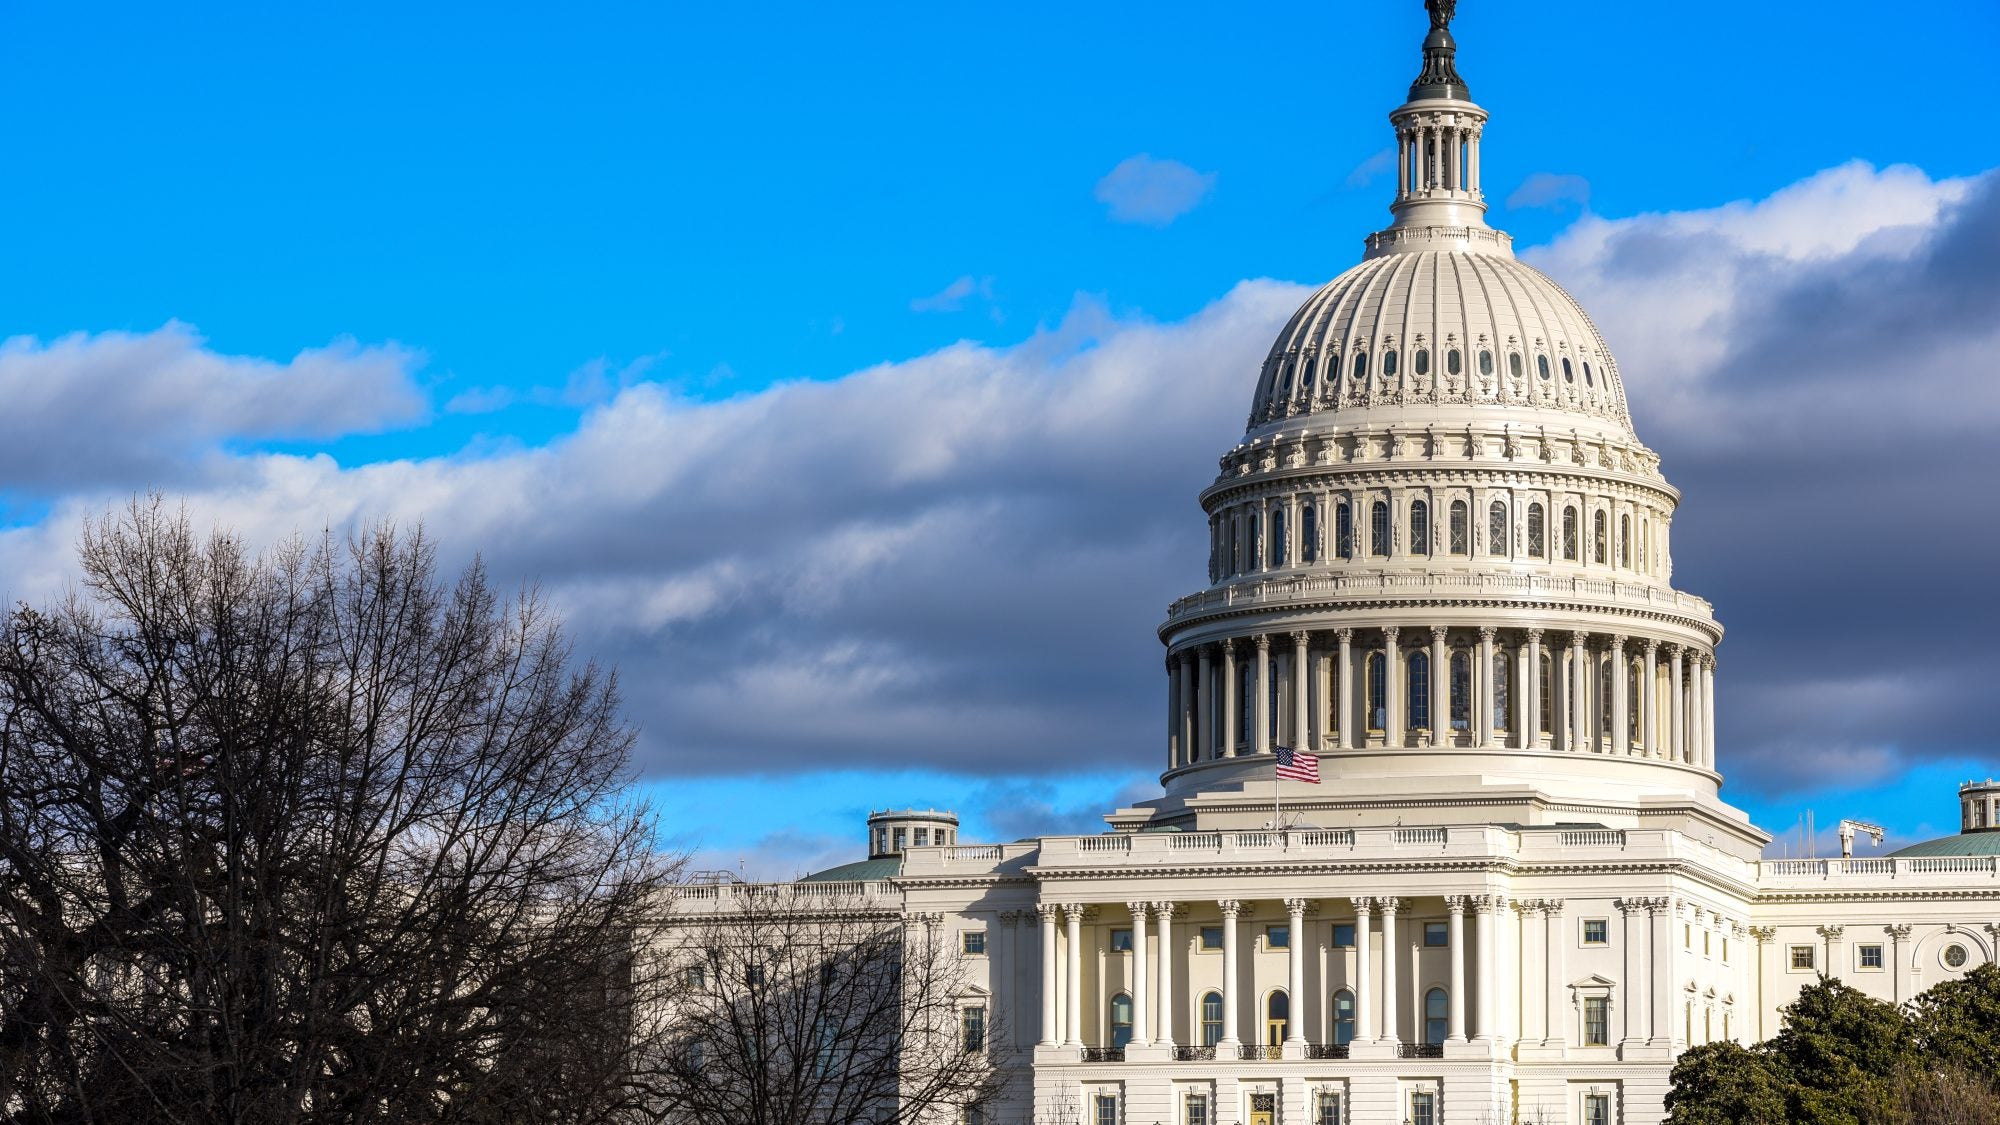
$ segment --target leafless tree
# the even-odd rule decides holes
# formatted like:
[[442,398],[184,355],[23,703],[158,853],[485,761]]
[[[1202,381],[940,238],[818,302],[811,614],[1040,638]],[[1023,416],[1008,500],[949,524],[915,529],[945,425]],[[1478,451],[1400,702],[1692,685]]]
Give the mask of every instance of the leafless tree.
[[892,906],[834,886],[800,884],[788,886],[686,888],[662,934],[666,958],[681,976],[682,986],[666,1011],[672,1049],[661,1070],[671,1075],[665,1094],[674,1123],[732,1122],[741,1125],[917,1125],[978,1120],[997,1090],[996,1044],[1004,1041],[985,994],[974,989],[961,959],[932,923],[902,917]]
[[637,937],[673,867],[655,854],[649,816],[624,800],[631,736],[619,718],[614,677],[573,661],[559,626],[534,596],[497,596],[476,564],[446,583],[424,536],[377,528],[345,542],[295,543],[258,557],[230,535],[199,536],[155,498],[94,524],[81,536],[81,585],[56,606],[18,609],[0,627],[0,1122],[621,1122],[655,1115],[632,1014],[655,988]]

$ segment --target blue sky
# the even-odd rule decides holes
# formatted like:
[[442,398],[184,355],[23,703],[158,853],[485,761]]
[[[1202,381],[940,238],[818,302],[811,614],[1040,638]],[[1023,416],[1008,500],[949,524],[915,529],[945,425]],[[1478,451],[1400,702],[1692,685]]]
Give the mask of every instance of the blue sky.
[[[1153,768],[1152,625],[1165,598],[1199,580],[1193,490],[1236,424],[1266,324],[1356,258],[1361,237],[1384,223],[1386,120],[1416,68],[1420,4],[1343,5],[882,7],[667,5],[7,5],[0,33],[0,336],[19,338],[17,452],[0,456],[8,589],[32,594],[50,583],[76,512],[132,489],[163,486],[233,524],[267,532],[391,511],[558,591],[585,641],[626,667],[651,787],[691,843],[774,871],[848,848],[868,804],[963,804],[977,832],[1007,833],[1029,813],[1076,828]],[[1958,44],[1994,42],[2000,11],[1989,5],[1466,3],[1456,24],[1464,76],[1493,117],[1484,154],[1494,219],[1597,312],[1632,381],[1661,387],[1637,423],[1687,493],[1681,583],[1715,599],[1726,624],[1722,736],[1746,739],[1734,798],[1778,831],[1807,803],[1866,813],[1915,833],[1950,816],[1948,781],[1993,758],[1983,725],[1893,683],[1804,677],[1782,655],[1854,641],[1737,564],[1755,510],[1732,504],[1731,481],[1822,479],[1812,455],[1728,448],[1673,389],[1686,360],[1756,410],[1774,401],[1726,361],[1650,339],[1640,297],[1664,300],[1714,279],[1639,237],[1696,226],[1741,248],[1727,275],[1769,315],[1734,327],[1730,355],[1782,354],[1834,283],[1814,270],[1910,264],[1876,227],[1937,243],[1920,278],[1953,285],[1951,246],[1993,247],[1971,204],[2000,152],[1935,99],[1953,88]],[[1994,617],[1971,540],[1945,551],[1947,576],[1879,600],[1880,625],[1975,630]],[[1925,398],[1900,447],[1950,448],[1992,406]],[[760,570],[755,509],[812,527],[816,549]],[[950,450],[899,446],[869,388],[886,385]],[[731,719],[732,692],[777,683],[795,691],[794,710]],[[1095,379],[1123,409],[1080,418],[1047,405]],[[1009,610],[1049,585],[1130,593],[1129,603],[1075,593],[1035,615]],[[507,517],[532,499],[593,514],[517,527]],[[979,562],[908,546],[942,534],[979,546]],[[1771,233],[1784,223],[1856,232],[1823,245]],[[1883,340],[1930,328],[1916,308],[1879,326]],[[803,417],[853,436],[802,457],[811,434]],[[951,596],[939,574],[971,575],[990,602]],[[1847,589],[1855,573],[1824,557],[1820,592]],[[1038,380],[1014,414],[980,405]],[[1981,285],[1951,316],[1991,313]],[[805,772],[774,784],[752,762]],[[1191,354],[1238,370],[1176,369]],[[1959,518],[1993,500],[1953,496]]]

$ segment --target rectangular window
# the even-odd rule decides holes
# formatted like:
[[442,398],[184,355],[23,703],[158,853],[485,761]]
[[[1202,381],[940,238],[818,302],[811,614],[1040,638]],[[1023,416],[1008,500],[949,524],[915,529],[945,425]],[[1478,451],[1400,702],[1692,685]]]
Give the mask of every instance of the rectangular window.
[[1816,951],[1813,945],[1792,945],[1790,949],[1790,966],[1793,971],[1805,971],[1814,969],[1816,962]]
[[1186,1097],[1185,1108],[1184,1125],[1210,1125],[1209,1106],[1207,1094],[1191,1093]]
[[1711,952],[1711,931],[1704,930],[1702,933],[1702,952],[1704,956],[1709,956]]
[[906,834],[907,830],[903,828],[897,828],[893,830],[894,850],[898,852],[905,850]]
[[1095,1125],[1119,1125],[1117,1099],[1115,1095],[1105,1094],[1098,1094],[1095,1099]]
[[961,1021],[964,1049],[969,1052],[983,1051],[986,1030],[986,1009],[982,1006],[969,1006],[962,1009]]
[[924,847],[928,846],[928,829],[920,827],[913,830],[914,834],[913,841],[913,847]]
[[1122,952],[1129,952],[1133,950],[1134,946],[1132,929],[1126,928],[1115,928],[1110,931],[1110,947],[1113,951]]
[[1341,1125],[1340,1102],[1338,1095],[1329,1093],[1321,1093],[1318,1097],[1315,1109],[1314,1125]]
[[1449,942],[1449,933],[1447,923],[1439,922],[1428,922],[1424,924],[1423,943],[1426,947],[1446,947]]
[[1435,1117],[1435,1093],[1428,1091],[1419,1091],[1411,1093],[1409,1125],[1437,1125]]
[[1271,950],[1286,949],[1290,947],[1289,925],[1272,925],[1265,928],[1265,942],[1266,948]]
[[1355,944],[1355,924],[1334,924],[1333,929],[1333,945],[1337,948],[1352,948]]
[[1223,928],[1217,924],[1216,926],[1201,926],[1200,931],[1200,948],[1205,951],[1216,951],[1222,949],[1223,937]]
[[1684,923],[1683,931],[1683,949],[1691,952],[1693,949],[1693,932],[1691,923]]
[[1582,944],[1587,945],[1608,945],[1608,919],[1583,919],[1582,924]]
[[1725,964],[1730,960],[1730,943],[1728,935],[1723,935],[1720,940],[1720,951],[1721,959]]
[[982,930],[969,930],[962,933],[962,953],[971,956],[979,956],[986,954],[986,933]]
[[1584,1044],[1594,1046],[1603,1046],[1608,1044],[1608,998],[1600,996],[1585,998],[1583,1004],[1584,1026]]
[[1866,944],[1858,947],[1858,963],[1860,968],[1866,970],[1881,970],[1884,966],[1883,946],[1878,944]]
[[1610,1095],[1598,1094],[1589,1094],[1584,1097],[1584,1125],[1610,1125]]

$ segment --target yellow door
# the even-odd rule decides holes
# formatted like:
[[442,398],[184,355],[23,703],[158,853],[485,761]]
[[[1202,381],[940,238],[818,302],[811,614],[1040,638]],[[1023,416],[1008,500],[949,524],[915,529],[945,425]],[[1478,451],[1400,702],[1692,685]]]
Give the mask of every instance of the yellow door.
[[1250,1125],[1274,1125],[1272,1111],[1252,1111],[1250,1115]]

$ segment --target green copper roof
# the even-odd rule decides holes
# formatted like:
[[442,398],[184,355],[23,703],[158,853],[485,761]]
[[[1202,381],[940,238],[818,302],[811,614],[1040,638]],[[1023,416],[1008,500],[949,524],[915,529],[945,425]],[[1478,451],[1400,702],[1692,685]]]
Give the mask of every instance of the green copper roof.
[[1889,858],[1913,858],[2000,855],[2000,831],[1979,831],[1943,837],[1911,845],[1890,853]]
[[892,857],[851,862],[808,875],[798,881],[805,882],[877,881],[888,879],[900,874],[901,862],[900,857]]

